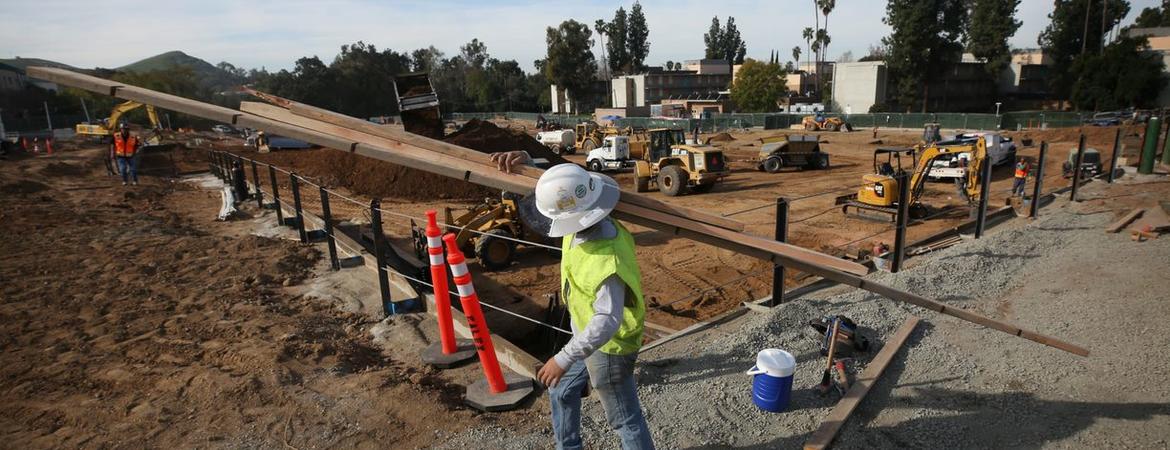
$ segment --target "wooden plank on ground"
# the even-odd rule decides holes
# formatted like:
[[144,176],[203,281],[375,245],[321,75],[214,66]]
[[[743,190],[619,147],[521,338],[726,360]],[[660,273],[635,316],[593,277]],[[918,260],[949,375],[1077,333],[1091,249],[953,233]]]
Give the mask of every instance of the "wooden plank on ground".
[[1107,233],[1117,233],[1132,221],[1140,217],[1144,213],[1144,208],[1135,208],[1120,219],[1107,227],[1106,230]]
[[[888,298],[912,304],[1082,356],[1088,356],[1088,350],[1065,341],[1020,328],[1013,324],[996,320],[859,277],[869,271],[865,266],[788,244],[738,232],[626,202],[619,202],[614,214],[617,218],[748,255],[881,295]],[[298,126],[242,112],[235,112],[230,118],[232,123],[271,131],[290,137],[334,149],[344,149],[357,154],[491,187],[523,193],[533,178],[515,174],[505,174],[483,166],[412,145],[402,144],[397,147],[416,150],[408,153]],[[220,121],[226,115],[225,108],[131,86],[114,89],[115,96],[158,106],[162,105],[174,111]],[[76,87],[96,86],[94,92],[106,93],[99,78],[56,68],[29,67],[28,75]],[[124,96],[124,92],[131,92],[132,96]]]
[[840,429],[851,414],[855,410],[901,348],[920,320],[916,317],[910,316],[873,359],[847,392],[804,445],[804,450],[820,450],[828,448]]

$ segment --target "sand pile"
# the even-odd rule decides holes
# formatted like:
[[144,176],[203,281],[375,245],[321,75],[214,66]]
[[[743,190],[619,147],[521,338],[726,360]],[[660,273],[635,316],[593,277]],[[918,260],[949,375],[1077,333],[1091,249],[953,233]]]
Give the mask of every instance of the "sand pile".
[[724,131],[708,138],[706,142],[710,144],[714,142],[726,142],[733,141],[736,139]]
[[[465,199],[479,199],[498,195],[500,191],[415,169],[343,152],[326,149],[300,151],[278,151],[265,154],[253,154],[257,159],[317,180],[329,187],[343,187],[357,193],[372,197],[406,200]],[[444,141],[486,153],[519,150],[526,151],[535,158],[544,158],[555,164],[567,161],[552,152],[527,134],[498,127],[492,123],[472,119],[459,131],[446,137]]]

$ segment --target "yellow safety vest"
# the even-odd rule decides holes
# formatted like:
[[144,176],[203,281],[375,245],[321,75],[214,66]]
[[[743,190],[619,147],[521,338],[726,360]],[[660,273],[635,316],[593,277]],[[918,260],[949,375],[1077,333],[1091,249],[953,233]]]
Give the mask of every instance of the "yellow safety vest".
[[614,355],[623,355],[635,353],[641,348],[644,325],[645,307],[642,290],[640,270],[637,264],[633,237],[619,222],[613,221],[619,233],[611,239],[589,241],[571,247],[574,234],[564,236],[562,244],[561,281],[562,295],[570,314],[571,319],[578,330],[584,330],[594,313],[593,305],[597,292],[604,280],[616,273],[628,288],[619,329],[610,340],[598,348],[601,352]]

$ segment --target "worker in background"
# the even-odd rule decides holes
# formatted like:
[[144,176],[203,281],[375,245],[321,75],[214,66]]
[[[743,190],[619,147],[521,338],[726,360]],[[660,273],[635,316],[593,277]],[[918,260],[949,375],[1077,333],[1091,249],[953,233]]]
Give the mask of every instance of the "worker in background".
[[1013,196],[1023,196],[1027,178],[1030,168],[1027,159],[1021,156],[1015,166],[1014,179],[1011,194]]
[[[562,238],[560,281],[561,297],[571,317],[572,339],[539,369],[538,378],[549,390],[554,434],[557,449],[579,449],[583,447],[580,431],[581,398],[587,386],[591,385],[600,398],[608,423],[619,435],[623,449],[653,449],[653,442],[639,402],[633,369],[642,343],[645,308],[633,237],[624,226],[609,216],[618,202],[621,193],[616,181],[605,175],[588,172],[576,164],[566,163],[549,168],[538,180],[535,190],[536,209],[551,221],[547,235]],[[500,170],[507,172],[531,160],[525,152],[493,153],[492,159]]]
[[113,146],[118,168],[123,180],[121,185],[125,186],[128,182],[132,182],[134,185],[138,185],[137,172],[137,168],[138,164],[137,153],[142,144],[136,135],[132,134],[127,124],[123,123],[119,126],[119,130],[114,136]]

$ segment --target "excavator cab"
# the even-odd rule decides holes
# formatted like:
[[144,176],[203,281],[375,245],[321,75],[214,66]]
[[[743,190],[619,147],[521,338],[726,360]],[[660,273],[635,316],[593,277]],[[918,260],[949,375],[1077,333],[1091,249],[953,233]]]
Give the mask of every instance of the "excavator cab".
[[897,204],[900,191],[897,184],[898,175],[904,172],[903,157],[908,159],[912,168],[915,157],[916,148],[879,148],[874,151],[873,165],[875,173],[864,175],[863,180],[863,185],[858,191],[857,200],[870,205],[885,207],[891,207]]

